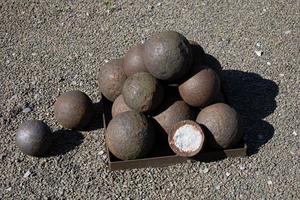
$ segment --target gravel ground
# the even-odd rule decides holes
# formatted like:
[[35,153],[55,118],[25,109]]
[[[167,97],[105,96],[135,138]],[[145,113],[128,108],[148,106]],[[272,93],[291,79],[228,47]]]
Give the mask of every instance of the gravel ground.
[[[300,199],[300,163],[299,88],[300,10],[299,0],[271,1],[191,1],[170,0],[166,1],[126,1],[100,0],[87,3],[83,1],[9,1],[1,0],[0,5],[0,95],[0,130],[1,134],[0,167],[0,199]],[[144,40],[155,32],[162,30],[175,30],[200,43],[207,52],[218,59],[225,71],[224,78],[232,95],[233,104],[248,120],[245,129],[250,156],[242,158],[231,158],[209,163],[190,163],[161,168],[138,169],[112,172],[108,171],[102,129],[82,132],[63,131],[54,119],[53,112],[54,99],[61,93],[73,89],[79,89],[86,92],[97,103],[101,98],[97,89],[96,76],[97,70],[107,60],[122,56],[131,45]],[[15,132],[19,124],[28,119],[44,119],[60,137],[47,158],[35,158],[23,155],[15,146],[14,141]]]

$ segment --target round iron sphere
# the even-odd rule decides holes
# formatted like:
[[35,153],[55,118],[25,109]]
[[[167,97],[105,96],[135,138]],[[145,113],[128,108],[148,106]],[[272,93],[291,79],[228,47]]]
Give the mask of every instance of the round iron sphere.
[[92,102],[90,98],[84,93],[80,91],[76,90],[74,91],[70,91],[65,93],[58,97],[54,105],[54,114],[57,121],[64,127],[70,129],[77,129],[84,128],[89,122],[91,118],[92,114]]
[[20,125],[17,131],[16,136],[16,144],[17,146],[24,154],[34,156],[39,156],[44,154],[48,149],[51,144],[52,140],[52,133],[48,125],[43,122],[39,120],[28,120]]

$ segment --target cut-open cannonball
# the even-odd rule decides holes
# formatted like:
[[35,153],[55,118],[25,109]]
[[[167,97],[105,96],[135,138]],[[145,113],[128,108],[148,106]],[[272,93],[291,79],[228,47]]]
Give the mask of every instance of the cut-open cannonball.
[[188,40],[181,34],[177,32],[173,31],[166,31],[158,34],[154,36],[145,42],[144,52],[143,56],[145,65],[148,71],[155,77],[162,80],[171,80],[178,79],[182,77],[187,73],[190,68],[190,65],[192,61],[192,52]]
[[120,114],[116,116],[110,121],[106,130],[105,137],[106,143],[108,148],[113,155],[122,160],[129,160],[143,157],[150,153],[153,147],[155,140],[155,133],[152,125],[148,118],[141,113],[134,111],[127,111]]
[[40,156],[44,154],[48,149],[51,144],[52,140],[52,133],[48,125],[43,122],[39,120],[29,120],[21,124],[17,131],[16,136],[16,144],[21,151],[25,154],[33,156]]
[[158,80],[153,77],[150,73],[144,72],[139,72],[127,78],[127,79],[124,84],[122,91],[122,93],[124,100],[128,106],[134,110],[141,112],[144,112],[149,111],[154,109],[162,102],[164,95],[163,87],[162,86]]
[[112,106],[112,117],[114,117],[119,114],[124,112],[129,111],[132,109],[128,107],[124,100],[122,95],[119,95],[115,100]]
[[64,93],[58,97],[54,105],[54,114],[57,121],[64,127],[70,129],[78,129],[83,128],[88,125],[92,116],[93,112],[93,105],[91,99],[84,93],[80,91],[76,90],[75,91],[71,91]]
[[179,122],[175,124],[171,132],[168,137],[169,144],[172,150],[178,155],[188,157],[194,156],[198,153],[200,152],[203,147],[205,136],[203,131],[200,125],[193,121],[189,120],[185,120]]
[[200,124],[204,125],[206,129],[205,132],[207,136],[208,142],[208,147],[216,149],[220,149],[224,148],[225,149],[233,146],[238,143],[241,139],[242,135],[240,128],[240,119],[238,114],[235,109],[224,103],[216,103],[204,108],[198,115],[196,121]]
[[137,44],[129,49],[124,58],[123,64],[124,70],[127,76],[130,76],[136,73],[141,72],[146,72],[147,70],[145,66],[143,56],[143,52],[144,46],[141,44]]
[[98,74],[98,84],[101,92],[108,100],[113,101],[121,94],[122,87],[127,77],[124,71],[123,66],[123,59],[114,59],[107,63],[102,66]]

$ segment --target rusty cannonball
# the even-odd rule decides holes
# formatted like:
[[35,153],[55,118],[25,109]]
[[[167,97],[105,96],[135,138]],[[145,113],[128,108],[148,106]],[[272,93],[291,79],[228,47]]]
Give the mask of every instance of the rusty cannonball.
[[192,110],[184,101],[177,97],[170,96],[165,100],[153,114],[154,115],[153,117],[168,135],[171,131],[174,124],[178,122],[183,120],[194,119],[194,113]]
[[130,108],[126,105],[126,104],[122,95],[119,95],[115,100],[113,103],[112,108],[112,117],[114,117],[119,114],[124,112],[129,111],[132,109]]
[[16,136],[16,144],[19,149],[25,154],[33,156],[40,156],[44,154],[47,151],[51,144],[52,140],[52,133],[50,129],[47,124],[39,120],[28,120],[20,125],[17,131]]
[[194,156],[199,153],[202,149],[204,144],[205,139],[205,135],[203,130],[200,125],[193,121],[189,120],[185,120],[178,122],[174,125],[173,126],[172,130],[168,136],[168,141],[171,148],[177,155],[188,157]]
[[128,160],[140,158],[144,157],[151,152],[154,145],[155,139],[155,133],[152,125],[148,118],[144,115],[135,111],[128,111],[120,114],[114,117],[109,123],[105,133],[105,138],[107,146],[111,153],[118,158],[122,160]]
[[125,74],[128,76],[130,76],[138,72],[146,72],[147,70],[145,66],[143,56],[143,52],[144,46],[141,44],[137,44],[129,49],[124,58],[123,65]]
[[164,95],[163,87],[159,81],[153,77],[150,73],[146,72],[139,72],[127,78],[127,79],[124,84],[122,91],[122,93],[124,100],[129,107],[134,110],[141,112],[145,112],[150,111],[154,109],[162,102]]
[[196,121],[200,124],[205,125],[208,142],[208,146],[215,149],[220,149],[224,148],[225,149],[233,146],[241,140],[242,134],[240,130],[240,119],[238,114],[235,109],[224,103],[216,103],[204,108],[198,115]]
[[143,58],[144,56],[144,62],[147,69],[152,75],[158,79],[165,80],[172,80],[179,79],[185,75],[189,71],[192,60],[192,52],[188,40],[181,34],[177,32],[173,31],[165,31],[155,35],[145,42],[144,51]]
[[100,70],[98,74],[98,84],[101,92],[108,100],[113,101],[121,94],[122,87],[127,77],[124,71],[123,64],[123,59],[114,59],[103,65]]
[[90,98],[84,93],[80,91],[76,90],[75,91],[71,91],[64,93],[58,97],[54,105],[54,114],[57,121],[64,127],[70,129],[78,129],[83,128],[87,126],[92,116],[93,109],[92,106],[92,102]]
[[212,102],[215,97],[219,92],[220,88],[220,81],[218,76],[213,69],[204,67],[205,66],[198,65],[200,66],[194,66],[192,69],[192,75],[186,80],[181,84],[178,87],[180,95],[185,102],[190,105],[195,107],[199,107],[201,108],[206,106]]

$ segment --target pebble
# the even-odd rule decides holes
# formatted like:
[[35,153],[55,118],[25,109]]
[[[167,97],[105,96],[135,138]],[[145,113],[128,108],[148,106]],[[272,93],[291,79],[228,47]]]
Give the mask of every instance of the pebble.
[[207,168],[205,168],[201,171],[204,173],[205,173],[209,172],[209,169]]
[[263,52],[264,51],[258,50],[255,51],[255,52],[257,56],[262,56]]
[[31,174],[32,173],[28,170],[23,176],[24,178],[28,178]]
[[272,64],[270,62],[266,62],[268,63],[266,64],[270,66]]
[[226,175],[228,178],[231,174],[228,172],[226,172],[225,176]]
[[10,187],[5,189],[5,190],[9,192],[10,191],[13,189]]
[[292,134],[295,136],[297,136],[297,132],[295,131],[294,130]]
[[279,76],[282,77],[285,75],[282,73],[280,73]]
[[290,34],[292,32],[289,30],[284,32],[286,34]]
[[266,12],[268,10],[265,8],[263,8],[263,12]]
[[257,42],[256,45],[257,47],[261,47],[261,43],[259,42]]
[[32,53],[32,56],[36,56],[38,54],[36,53]]
[[273,184],[271,180],[268,180],[267,183],[268,185],[272,185]]
[[245,170],[245,166],[243,165],[241,165],[239,166],[240,170]]
[[106,63],[110,62],[106,59],[103,61]]
[[28,113],[32,111],[32,109],[28,107],[25,108],[21,111],[24,113]]
[[220,189],[220,185],[218,185],[214,187],[216,188],[214,189],[219,190]]
[[104,151],[102,149],[99,153],[99,155],[103,155],[104,153]]

